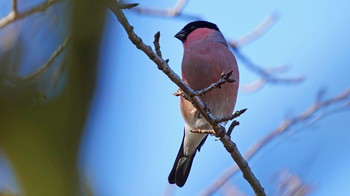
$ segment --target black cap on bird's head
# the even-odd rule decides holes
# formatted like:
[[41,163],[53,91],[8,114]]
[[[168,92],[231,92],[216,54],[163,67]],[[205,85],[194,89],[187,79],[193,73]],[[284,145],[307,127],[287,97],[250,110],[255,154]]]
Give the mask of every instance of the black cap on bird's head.
[[206,21],[195,21],[190,23],[189,23],[179,32],[175,35],[175,37],[183,42],[185,42],[187,38],[188,35],[195,30],[199,28],[206,28],[213,29],[219,31],[218,27],[214,24]]

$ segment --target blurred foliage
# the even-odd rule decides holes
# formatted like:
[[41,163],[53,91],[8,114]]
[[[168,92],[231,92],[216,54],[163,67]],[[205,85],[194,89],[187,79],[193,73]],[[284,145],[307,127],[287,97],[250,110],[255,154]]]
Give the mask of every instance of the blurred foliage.
[[[52,81],[51,75],[45,74],[33,80],[11,81],[10,77],[18,77],[23,60],[23,56],[26,52],[28,42],[19,35],[14,45],[8,46],[8,50],[2,50],[0,54],[0,146],[13,167],[20,188],[19,193],[30,196],[51,195],[49,196],[79,195],[80,191],[79,175],[76,163],[80,137],[86,120],[89,104],[95,88],[97,64],[100,40],[104,22],[105,9],[102,1],[86,0],[75,0],[64,4],[64,11],[58,14],[65,14],[70,16],[65,22],[66,26],[55,28],[66,28],[71,26],[67,33],[61,29],[54,29],[50,31],[59,34],[55,39],[71,34],[72,38],[68,48],[69,52],[62,54],[54,61],[64,65],[64,71],[59,71],[59,77],[63,80],[57,93],[51,96],[46,93],[53,90],[41,88]],[[35,43],[35,40],[30,40],[31,47],[36,51],[47,50],[46,47],[41,47],[42,42]],[[14,27],[10,25],[0,30],[1,40],[7,40],[9,35],[5,30]],[[37,58],[47,59],[51,56],[30,55],[34,63]],[[26,34],[26,28],[18,29],[22,34]],[[0,195],[12,195],[3,191]],[[38,17],[46,17],[45,12]],[[62,2],[54,6],[62,6]],[[58,40],[46,40],[53,42]],[[52,89],[54,85],[49,85]],[[31,65],[37,67],[39,65]]]

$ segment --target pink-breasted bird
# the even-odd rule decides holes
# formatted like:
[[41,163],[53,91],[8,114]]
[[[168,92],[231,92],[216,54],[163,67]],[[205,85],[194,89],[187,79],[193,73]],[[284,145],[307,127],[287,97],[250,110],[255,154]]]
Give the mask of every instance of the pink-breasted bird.
[[[239,82],[239,73],[236,60],[227,43],[224,37],[216,25],[212,23],[204,21],[196,21],[188,24],[179,32],[174,36],[183,42],[184,50],[182,64],[182,78],[185,83],[194,90],[201,90],[216,82],[220,79],[222,73],[233,72],[230,78],[236,82],[223,84],[220,88],[215,89],[204,95],[200,96],[201,101],[205,103],[209,112],[215,117],[219,118],[232,114],[236,101]],[[188,177],[194,157],[204,143],[208,135],[207,134],[193,133],[190,131],[195,129],[208,130],[212,129],[205,119],[202,117],[190,102],[181,97],[180,102],[181,113],[185,122],[184,135],[180,148],[173,167],[168,179],[169,183],[173,184],[176,183],[180,188],[184,185]]]

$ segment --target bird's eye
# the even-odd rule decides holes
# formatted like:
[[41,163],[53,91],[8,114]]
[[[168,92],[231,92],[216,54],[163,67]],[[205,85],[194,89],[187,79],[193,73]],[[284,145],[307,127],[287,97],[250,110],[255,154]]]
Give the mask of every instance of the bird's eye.
[[194,31],[196,28],[197,30],[196,26],[192,26],[190,29],[190,31]]

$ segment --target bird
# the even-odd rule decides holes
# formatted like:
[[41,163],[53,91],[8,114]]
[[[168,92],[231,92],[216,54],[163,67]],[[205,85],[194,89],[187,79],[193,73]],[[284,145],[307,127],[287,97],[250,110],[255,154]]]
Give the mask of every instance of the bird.
[[[232,72],[230,78],[236,82],[223,84],[221,88],[217,88],[199,97],[206,107],[207,111],[217,118],[221,118],[232,114],[236,103],[237,95],[239,84],[239,72],[236,59],[223,35],[220,31],[216,24],[205,21],[195,21],[189,23],[174,36],[183,43],[184,49],[181,70],[182,80],[191,88],[196,91],[201,90],[216,82],[220,79],[222,73]],[[194,133],[190,130],[200,129],[201,130],[213,130],[208,123],[189,101],[180,96],[180,107],[182,116],[185,124],[184,129],[184,133],[181,145],[173,166],[168,178],[170,184],[175,184],[180,187],[183,187],[187,180],[196,152],[200,150],[206,139],[209,134]],[[227,122],[222,123],[223,127]]]

